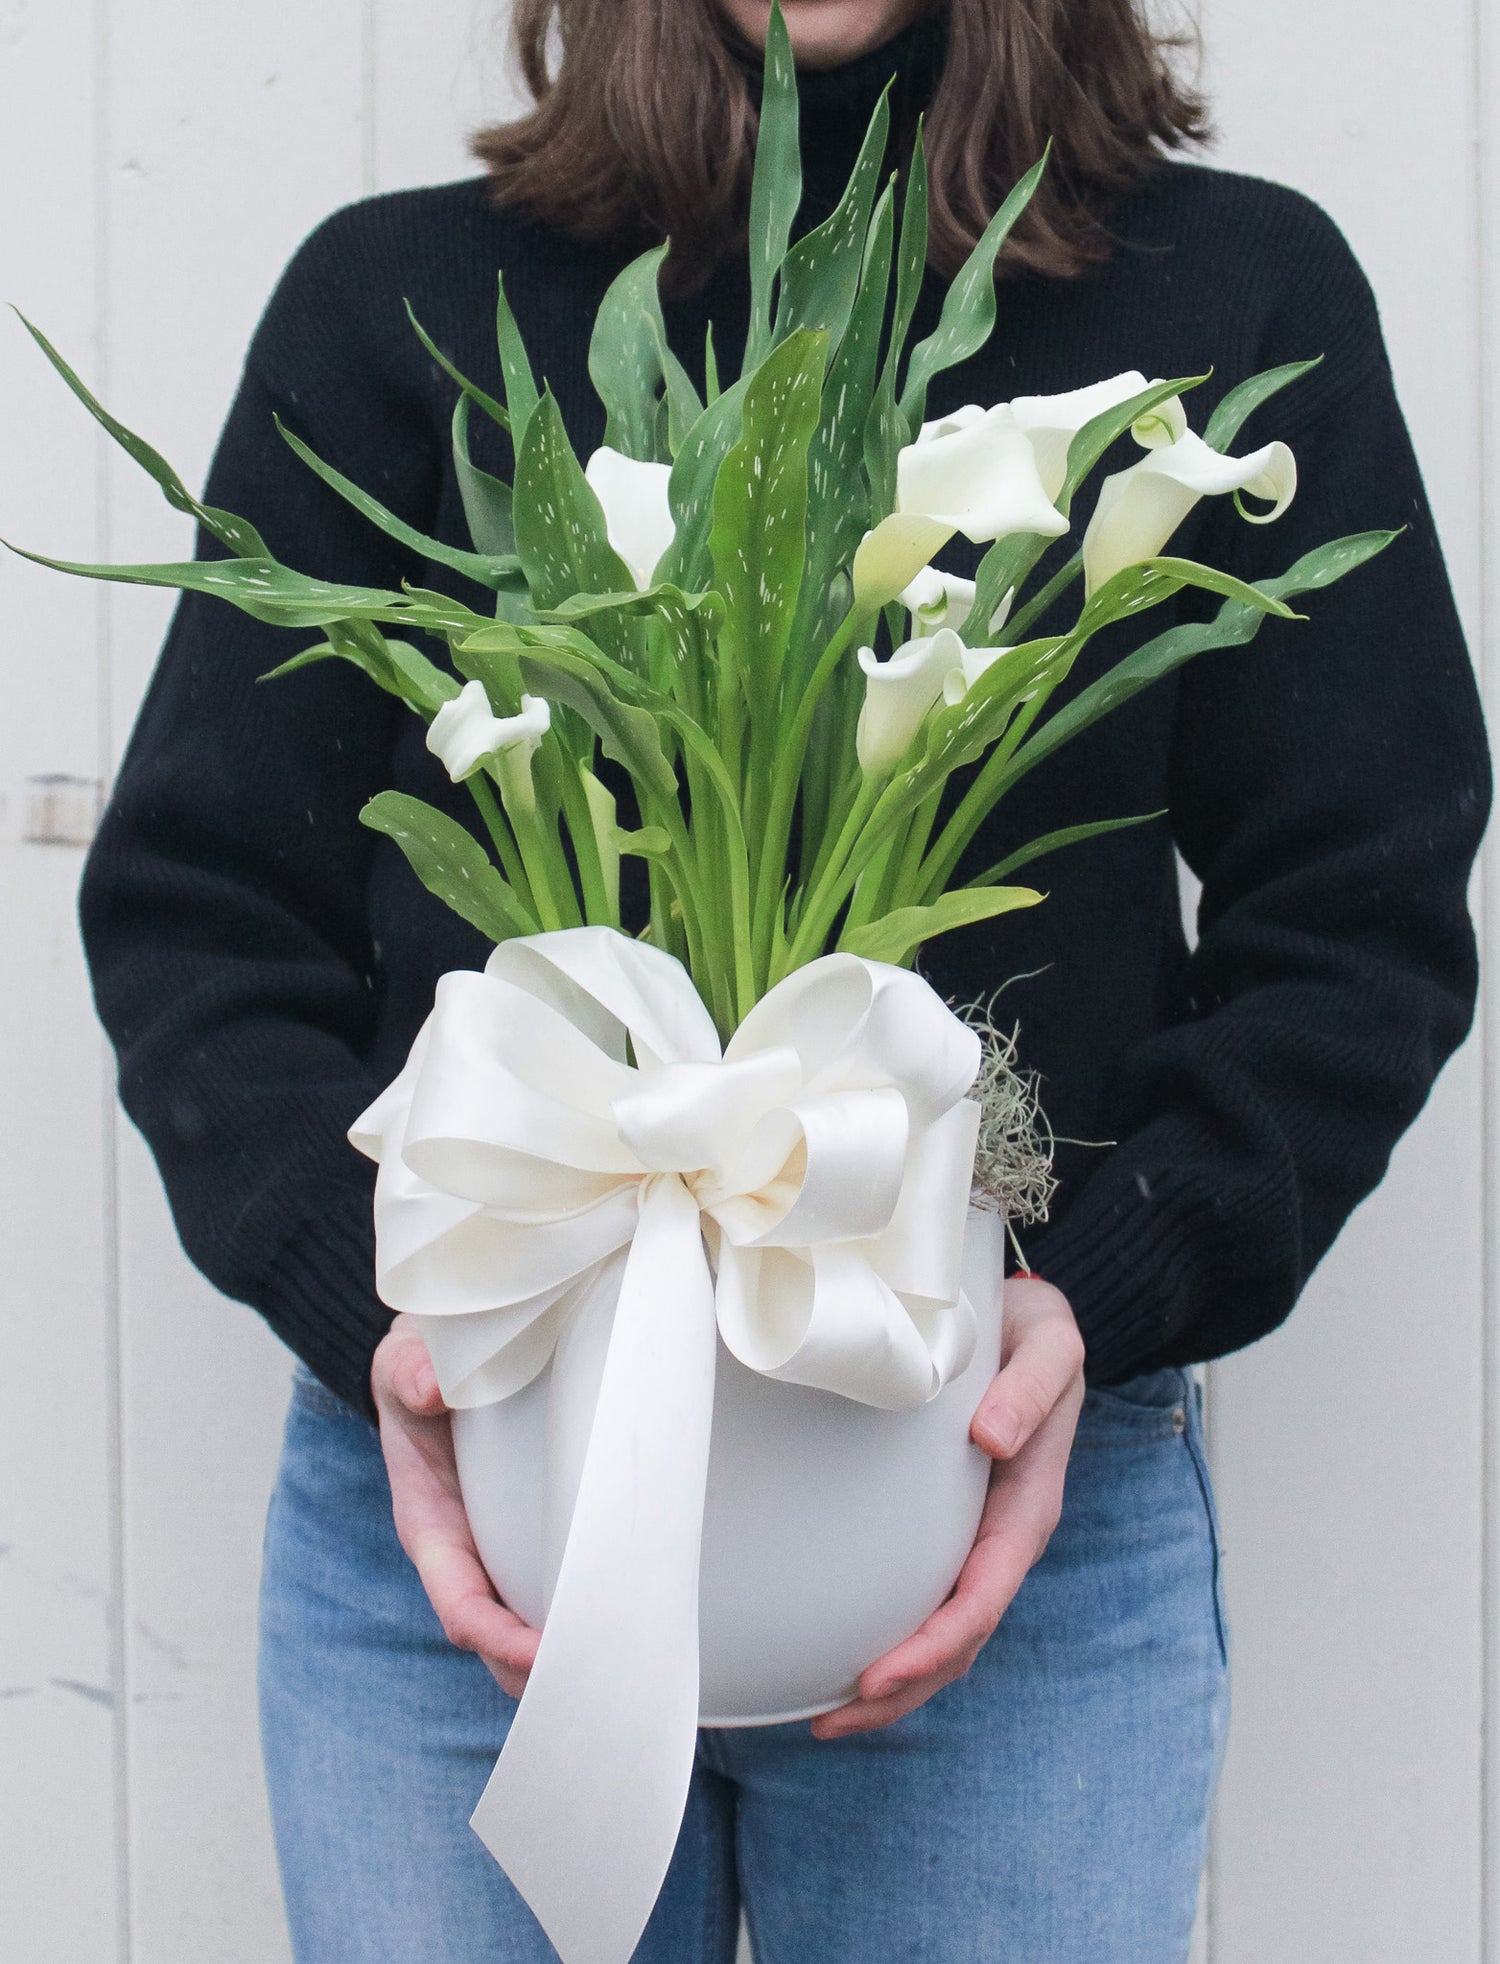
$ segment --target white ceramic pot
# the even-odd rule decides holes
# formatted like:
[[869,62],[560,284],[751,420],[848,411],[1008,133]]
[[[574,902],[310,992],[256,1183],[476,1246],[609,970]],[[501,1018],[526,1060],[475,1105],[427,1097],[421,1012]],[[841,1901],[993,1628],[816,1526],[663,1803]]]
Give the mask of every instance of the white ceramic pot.
[[[979,1320],[979,1339],[968,1369],[917,1412],[891,1414],[829,1393],[762,1377],[739,1364],[720,1341],[702,1549],[700,1593],[700,1724],[719,1726],[769,1724],[805,1718],[845,1702],[865,1667],[917,1628],[948,1594],[975,1538],[990,1462],[968,1438],[968,1423],[999,1361],[1004,1234],[998,1216],[971,1211],[964,1250],[965,1287]],[[525,1389],[503,1402],[454,1414],[460,1483],[478,1550],[503,1600],[534,1627],[541,1625],[577,1478],[557,1468],[577,1464],[588,1418],[579,1411],[578,1372],[550,1366]],[[559,1410],[559,1383],[573,1381]]]

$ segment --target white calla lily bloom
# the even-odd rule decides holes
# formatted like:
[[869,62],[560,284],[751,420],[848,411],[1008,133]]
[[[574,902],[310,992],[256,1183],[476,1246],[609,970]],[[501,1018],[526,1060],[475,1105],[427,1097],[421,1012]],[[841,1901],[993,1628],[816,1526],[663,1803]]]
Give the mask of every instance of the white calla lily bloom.
[[860,649],[858,659],[866,678],[866,694],[857,728],[856,745],[860,766],[869,773],[886,776],[903,761],[928,714],[941,699],[951,707],[961,701],[971,686],[1008,648],[968,648],[954,630],[943,628],[933,635],[911,639],[882,662],[870,647]]
[[1038,473],[1035,450],[1007,403],[988,409],[968,404],[947,417],[923,425],[917,440],[897,453],[896,510],[865,536],[854,558],[853,577],[856,600],[864,606],[880,606],[901,594],[956,532],[979,544],[1018,532],[1037,532],[1052,538],[1066,533],[1069,526],[1050,501]]
[[638,591],[650,587],[657,565],[676,536],[668,495],[671,465],[633,459],[606,445],[594,450],[583,473],[604,511],[608,542],[628,567]]
[[866,677],[866,694],[856,731],[856,750],[860,766],[867,772],[884,775],[895,769],[905,756],[928,713],[942,696],[948,675],[961,669],[965,646],[954,630],[943,628],[934,635],[911,639],[882,661],[869,646],[858,651],[859,664]]
[[[1065,485],[1069,445],[1088,421],[1153,386],[1140,371],[1128,371],[1083,388],[1048,396],[1020,397],[987,410],[970,403],[942,419],[924,424],[915,442],[897,454],[896,510],[865,536],[855,557],[853,575],[856,599],[868,607],[904,595],[955,531],[980,544],[1025,531],[1058,538],[1070,529],[1054,503]],[[1187,429],[1180,401],[1173,396],[1137,422],[1133,433],[1144,446],[1169,445]]]
[[1244,513],[1252,523],[1269,523],[1283,515],[1298,487],[1295,458],[1286,443],[1274,442],[1243,458],[1228,457],[1211,448],[1200,436],[1188,431],[1171,444],[1151,449],[1137,464],[1106,479],[1082,545],[1087,592],[1092,593],[1120,570],[1157,556],[1202,497],[1242,492],[1267,500],[1272,508],[1262,514]]
[[510,796],[518,789],[527,803],[531,802],[530,760],[550,727],[550,706],[545,699],[527,695],[521,697],[520,714],[508,717],[495,717],[483,684],[478,679],[467,682],[458,695],[441,706],[427,732],[427,747],[441,761],[454,783],[463,781],[490,762],[501,768],[502,788]]
[[976,594],[976,582],[928,566],[896,598],[911,614],[913,627],[932,635],[944,627],[959,628],[971,610]]

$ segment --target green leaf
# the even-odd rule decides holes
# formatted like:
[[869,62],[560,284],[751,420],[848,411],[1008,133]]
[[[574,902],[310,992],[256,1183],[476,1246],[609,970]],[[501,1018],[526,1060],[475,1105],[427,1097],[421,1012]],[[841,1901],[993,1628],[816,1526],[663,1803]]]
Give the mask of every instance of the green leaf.
[[703,412],[703,405],[685,368],[667,344],[664,322],[658,312],[650,324],[665,385],[666,430],[668,451],[674,458],[688,432],[692,429]]
[[607,541],[605,514],[568,441],[556,403],[549,389],[528,421],[517,459],[514,504],[517,547],[535,608],[554,608],[581,591],[606,592],[629,589],[634,584],[628,569]]
[[1313,359],[1281,365],[1244,381],[1228,392],[1215,409],[1205,431],[1204,440],[1213,449],[1224,452],[1237,435],[1243,424],[1256,409],[1283,389],[1320,365],[1322,356]]
[[698,587],[712,580],[706,545],[713,514],[714,484],[724,457],[739,437],[745,395],[750,378],[744,375],[707,407],[683,439],[674,460],[669,481],[669,502],[674,520],[674,539],[656,570],[663,580],[687,589]]
[[493,557],[452,547],[408,524],[379,501],[322,459],[276,415],[274,419],[277,429],[294,453],[324,482],[383,533],[431,563],[444,565],[493,590],[513,590],[521,567],[513,554]]
[[396,696],[430,720],[443,703],[459,694],[458,681],[410,643],[377,636],[373,644],[364,644],[345,628],[334,625],[327,640],[301,652],[257,678],[261,682],[278,679],[326,659],[339,658],[352,662],[388,693]]
[[830,350],[837,348],[847,325],[859,286],[876,183],[883,162],[889,129],[889,84],[877,103],[843,195],[829,218],[793,246],[786,256],[781,274],[774,338],[778,342],[802,328],[826,331]]
[[277,625],[296,627],[323,626],[352,617],[387,618],[405,612],[405,596],[385,590],[341,586],[301,575],[266,557],[133,565],[93,564],[63,560],[37,554],[0,540],[19,556],[61,572],[109,582],[200,591],[220,596],[255,618]]
[[[550,646],[518,649],[516,658],[525,689],[574,710],[596,733],[606,754],[622,764],[638,786],[659,797],[676,799],[676,775],[662,748],[657,718],[649,711],[621,700],[597,664],[565,647]],[[461,650],[456,657],[462,668],[465,658]]]
[[908,427],[915,431],[924,420],[927,392],[933,378],[977,351],[988,339],[996,320],[995,263],[1007,238],[1036,191],[1050,156],[1050,142],[1046,153],[1018,183],[993,217],[947,291],[937,328],[913,349],[899,405]]
[[[1018,750],[1006,787],[1095,722],[1202,651],[1247,644],[1257,633],[1267,610],[1230,599],[1211,622],[1180,624],[1131,653],[1053,714]],[[1283,575],[1257,583],[1261,596],[1281,602],[1334,584],[1385,549],[1400,534],[1380,530],[1338,539],[1308,553]]]
[[717,360],[714,343],[713,326],[710,320],[705,329],[705,404],[712,404],[718,397],[721,392]]
[[1040,903],[1045,896],[1032,888],[992,886],[983,888],[967,887],[948,892],[931,904],[902,907],[880,919],[840,936],[839,949],[866,958],[903,966],[922,944],[942,933]]
[[408,299],[403,302],[411,325],[426,351],[443,372],[458,386],[463,396],[476,404],[503,429],[510,431],[511,421],[504,407],[493,397],[464,375],[430,336],[416,316]]
[[873,512],[886,513],[894,507],[896,462],[899,449],[912,440],[912,429],[896,404],[896,381],[925,271],[928,240],[928,185],[922,126],[919,122],[904,195],[897,261],[896,300],[887,351],[867,419],[864,440],[865,465],[870,484]]
[[709,542],[717,588],[726,603],[722,643],[731,643],[753,704],[778,676],[796,609],[804,562],[808,450],[818,424],[827,338],[820,332],[799,328],[773,352],[751,378],[744,402],[743,435],[724,460],[715,486],[713,527]]
[[1065,481],[1056,503],[1059,510],[1067,516],[1076,492],[1113,445],[1144,417],[1172,397],[1189,393],[1207,382],[1210,371],[1200,375],[1156,382],[1124,402],[1102,412],[1087,423],[1075,434],[1069,446]]
[[711,622],[722,617],[724,606],[723,598],[714,591],[688,592],[668,583],[657,583],[645,589],[631,589],[605,593],[580,593],[572,596],[556,608],[538,611],[536,618],[539,622],[569,622],[592,618],[600,613],[643,614],[670,612],[689,614],[702,612]]
[[1053,852],[1096,837],[1137,826],[1167,815],[1163,809],[1151,813],[1095,821],[1058,829],[1032,840],[989,868],[968,884],[976,887],[989,886],[1003,881],[1016,872]]
[[772,291],[783,261],[803,191],[798,129],[798,104],[794,59],[779,0],[773,0],[763,56],[763,87],[750,202],[748,243],[751,304],[743,372],[747,376],[763,359],[770,344]]
[[538,925],[473,836],[454,819],[419,799],[389,789],[370,799],[359,814],[361,823],[391,838],[402,850],[424,887],[493,942],[538,932]]
[[615,825],[610,832],[611,841],[619,854],[643,857],[662,857],[670,852],[672,845],[671,836],[665,828],[658,826],[648,826],[631,831]]
[[658,292],[658,271],[668,249],[664,243],[635,258],[613,281],[601,301],[589,349],[588,364],[590,377],[607,414],[603,443],[633,459],[657,461],[656,433],[658,394],[663,377],[655,326],[661,320]]
[[538,407],[540,398],[522,338],[505,293],[503,272],[497,275],[497,340],[514,446],[519,455],[531,418]]
[[495,558],[506,558],[515,554],[513,496],[510,486],[475,465],[470,458],[468,439],[469,396],[461,393],[455,403],[452,422],[452,446],[456,476],[471,537],[478,553]]
[[17,309],[13,308],[26,330],[77,399],[123,450],[154,479],[170,506],[195,520],[239,558],[268,557],[267,549],[257,530],[247,521],[231,513],[205,505],[194,499],[173,469],[156,450],[114,418],[93,395],[40,330]]
[[1223,571],[1184,559],[1155,558],[1121,569],[1093,594],[1081,612],[1074,634],[1082,639],[1117,621],[1132,617],[1163,603],[1188,587],[1214,593],[1249,607],[1284,618],[1295,618],[1293,609],[1261,585],[1248,584]]
[[874,212],[857,299],[824,384],[819,425],[808,454],[807,556],[791,647],[808,651],[811,659],[830,631],[844,582],[839,576],[852,559],[872,515],[860,468],[878,361],[893,242],[893,190],[888,185]]

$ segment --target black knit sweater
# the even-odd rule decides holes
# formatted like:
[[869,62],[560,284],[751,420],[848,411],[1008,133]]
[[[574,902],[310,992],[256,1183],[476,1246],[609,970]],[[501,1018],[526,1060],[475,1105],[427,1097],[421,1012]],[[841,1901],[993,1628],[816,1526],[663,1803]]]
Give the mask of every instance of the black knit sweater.
[[[1075,848],[1042,867],[1043,907],[934,942],[923,967],[943,993],[970,1000],[1020,976],[1002,999],[1059,1138],[1060,1197],[1026,1254],[1073,1302],[1095,1382],[1232,1351],[1277,1325],[1411,1120],[1472,1017],[1476,958],[1464,891],[1490,792],[1483,729],[1464,645],[1365,280],[1333,223],[1300,195],[1253,179],[1165,164],[1112,214],[1113,258],[1080,280],[1007,279],[989,347],[935,384],[928,411],[1066,389],[1124,370],[1215,378],[1187,402],[1197,428],[1224,387],[1271,364],[1323,353],[1325,364],[1246,425],[1238,450],[1283,435],[1299,456],[1301,495],[1278,525],[1247,527],[1227,500],[1205,501],[1173,547],[1251,577],[1282,570],[1319,541],[1378,526],[1408,529],[1371,567],[1304,603],[1308,624],[1269,622],[1248,649],[1205,655],[1072,744],[1015,790],[976,847],[975,867],[1060,824],[1164,808],[1170,817]],[[483,963],[481,938],[422,890],[394,847],[356,823],[364,799],[391,785],[464,813],[414,718],[341,662],[256,686],[300,641],[199,595],[180,604],[85,873],[81,912],[100,1013],[118,1049],[122,1098],[156,1153],[186,1252],[223,1291],[253,1304],[327,1385],[367,1412],[370,1357],[390,1318],[373,1291],[372,1170],[346,1142],[346,1126],[399,1068],[444,970]],[[207,500],[249,516],[288,563],[324,577],[390,587],[403,576],[475,597],[457,577],[403,555],[302,467],[273,427],[273,413],[419,528],[467,543],[447,442],[454,390],[409,330],[402,297],[464,370],[496,388],[495,269],[583,456],[603,433],[585,368],[592,314],[623,253],[574,244],[496,209],[479,180],[370,199],[334,214],[295,255],[257,330],[210,476]],[[897,47],[803,82],[809,213],[828,203]],[[711,316],[723,365],[734,373],[747,293],[736,261],[668,313],[669,332],[691,368]],[[1180,926],[1174,845],[1204,884],[1195,950]],[[476,459],[505,474],[504,438],[475,418]],[[1123,645],[1106,637],[1073,680],[1078,687]],[[929,276],[916,332],[934,321],[943,283]]]

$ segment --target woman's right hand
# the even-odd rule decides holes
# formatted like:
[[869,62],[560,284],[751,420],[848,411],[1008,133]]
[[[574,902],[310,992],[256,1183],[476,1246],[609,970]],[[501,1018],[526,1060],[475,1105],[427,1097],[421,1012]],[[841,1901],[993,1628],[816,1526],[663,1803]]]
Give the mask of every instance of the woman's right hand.
[[520,1698],[539,1643],[539,1634],[500,1602],[479,1559],[461,1497],[452,1436],[451,1415],[442,1398],[430,1355],[412,1319],[399,1314],[374,1355],[371,1377],[398,1538],[415,1567],[450,1643],[479,1655],[508,1695]]

